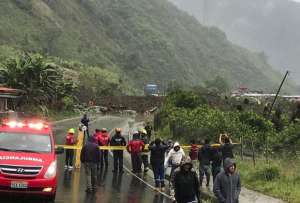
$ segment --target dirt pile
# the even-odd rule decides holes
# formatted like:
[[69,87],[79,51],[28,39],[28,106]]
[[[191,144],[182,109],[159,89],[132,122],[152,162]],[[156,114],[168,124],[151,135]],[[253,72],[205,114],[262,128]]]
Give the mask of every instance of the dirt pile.
[[144,96],[108,96],[106,97],[97,98],[96,103],[95,105],[107,107],[109,112],[110,111],[129,110],[134,110],[140,113],[144,113],[144,112],[159,106],[163,103],[164,99],[164,97]]

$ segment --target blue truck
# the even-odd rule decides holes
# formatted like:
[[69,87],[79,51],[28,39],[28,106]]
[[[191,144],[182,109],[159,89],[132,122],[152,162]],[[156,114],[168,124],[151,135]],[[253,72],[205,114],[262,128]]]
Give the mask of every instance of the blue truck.
[[158,85],[154,84],[146,84],[144,88],[144,92],[145,96],[159,96],[159,92],[160,94],[159,90]]

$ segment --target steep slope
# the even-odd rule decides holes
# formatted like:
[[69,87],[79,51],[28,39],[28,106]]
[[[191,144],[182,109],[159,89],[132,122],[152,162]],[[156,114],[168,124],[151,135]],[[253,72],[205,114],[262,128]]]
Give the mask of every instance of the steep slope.
[[174,80],[185,85],[198,85],[219,75],[227,79],[232,87],[239,85],[245,85],[253,88],[266,89],[273,88],[279,79],[279,75],[271,69],[263,55],[254,53],[230,43],[223,32],[215,28],[206,27],[199,24],[196,19],[180,11],[166,0],[68,0],[61,1],[52,0],[2,0],[0,4],[0,45],[8,45],[32,51],[64,58],[70,60],[78,60],[85,63],[111,69],[125,74],[134,81],[138,87],[148,82],[156,82],[162,85]]
[[287,69],[293,71],[293,76],[300,85],[299,79],[300,75],[298,69],[300,65],[300,60],[299,56],[300,52],[300,4],[293,1],[283,0],[254,0],[250,1],[238,0],[188,0],[170,0],[174,3],[180,8],[181,8],[197,18],[201,22],[210,25],[218,26],[225,31],[229,38],[231,40],[241,45],[260,52],[264,52],[268,57],[271,64],[279,70],[285,71]]

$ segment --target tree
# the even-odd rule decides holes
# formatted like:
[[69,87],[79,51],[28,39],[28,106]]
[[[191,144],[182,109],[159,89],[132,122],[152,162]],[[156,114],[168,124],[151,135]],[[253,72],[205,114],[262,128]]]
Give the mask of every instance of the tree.
[[215,79],[211,80],[205,81],[205,86],[210,89],[215,89],[220,93],[224,93],[228,92],[230,88],[228,83],[224,78],[220,76],[216,76]]
[[25,90],[27,93],[27,100],[31,102],[46,103],[51,102],[58,99],[62,98],[66,95],[61,95],[65,88],[71,85],[63,83],[63,74],[60,69],[56,64],[52,63],[48,63],[41,55],[37,54],[29,54],[25,53],[15,58],[10,59],[5,62],[4,67],[0,69],[1,78],[5,78],[4,84],[9,87],[21,89]]

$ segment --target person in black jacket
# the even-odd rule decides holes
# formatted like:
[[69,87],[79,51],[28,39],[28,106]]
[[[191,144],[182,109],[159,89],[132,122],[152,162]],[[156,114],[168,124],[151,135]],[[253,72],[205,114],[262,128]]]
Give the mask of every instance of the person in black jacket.
[[157,191],[161,186],[161,191],[164,191],[165,189],[164,176],[165,176],[164,165],[165,157],[165,153],[168,148],[168,147],[165,143],[161,141],[162,140],[158,138],[153,142],[151,142],[149,146],[150,154],[150,162],[153,170],[155,181],[155,187]]
[[226,158],[230,158],[233,159],[234,157],[233,152],[234,144],[233,146],[232,141],[226,133],[225,134],[221,134],[219,138],[219,141],[221,145],[220,149],[222,153],[222,156],[223,164],[224,166],[224,162]]
[[86,130],[84,131],[85,135],[84,133],[85,138],[89,137],[89,123],[90,121],[88,117],[87,118],[87,114],[84,114],[81,120],[81,122],[85,127],[86,125]]
[[212,148],[212,158],[211,162],[212,160],[211,166],[212,164],[212,168],[213,184],[215,181],[215,179],[218,174],[219,173],[221,172],[222,160],[222,154],[219,148]]
[[213,191],[218,200],[219,203],[238,203],[239,201],[239,197],[241,190],[241,185],[240,176],[238,172],[236,170],[236,164],[234,160],[229,158],[226,158],[224,162],[224,171],[220,172],[217,176],[214,184]]
[[210,175],[211,173],[210,164],[212,152],[212,149],[210,145],[209,144],[209,140],[207,139],[205,139],[204,144],[200,149],[198,155],[198,159],[200,162],[199,175],[200,173],[200,186],[202,186],[202,181],[203,183],[204,174],[206,177],[206,185],[208,188],[210,181]]
[[[119,169],[119,173],[123,173],[123,150],[113,150],[114,167],[113,172],[116,173]],[[120,128],[116,128],[115,131],[115,135],[111,138],[110,142],[110,146],[126,146],[126,142],[125,138],[121,135],[121,130]]]
[[94,138],[92,135],[91,137],[89,137],[88,141],[82,149],[81,151],[80,158],[81,161],[84,165],[85,170],[86,180],[87,187],[86,192],[92,192],[96,190],[96,178],[97,168],[97,164],[99,161],[100,157],[100,153],[99,148],[97,143],[95,143]]
[[183,161],[181,162],[181,166],[175,170],[174,174],[174,178],[173,183],[174,181],[175,194],[175,198],[177,203],[183,203],[198,202],[196,201],[201,202],[200,196],[199,183],[198,177],[196,171],[193,169],[191,160],[189,157],[185,157]]

